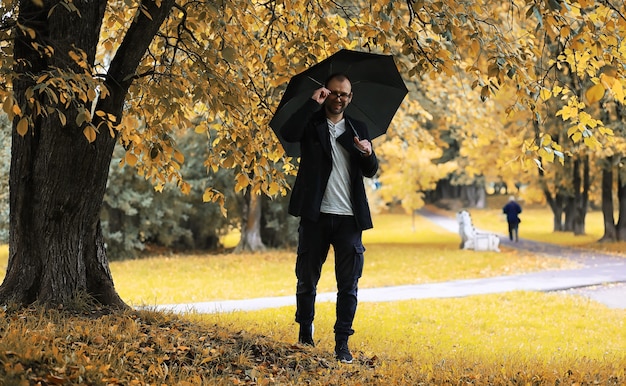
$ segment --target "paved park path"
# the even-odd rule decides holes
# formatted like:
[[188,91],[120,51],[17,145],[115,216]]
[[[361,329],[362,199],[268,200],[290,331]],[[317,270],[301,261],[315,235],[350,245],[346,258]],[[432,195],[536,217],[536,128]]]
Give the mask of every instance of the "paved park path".
[[[613,308],[626,309],[626,258],[585,250],[558,246],[521,239],[518,243],[509,242],[508,236],[500,235],[501,245],[522,250],[528,250],[548,256],[571,259],[579,263],[581,267],[576,269],[551,270],[515,275],[499,276],[487,278],[458,280],[434,283],[359,289],[359,302],[378,302],[432,298],[447,298],[517,291],[562,291],[585,296]],[[160,305],[157,309],[181,312],[213,313],[217,312],[244,311],[295,305],[295,295],[288,296],[256,298],[252,299],[216,301],[185,304]],[[458,225],[456,220],[423,209],[418,213],[427,218],[435,224],[451,232],[458,233]],[[336,293],[318,293],[317,301],[335,301]]]

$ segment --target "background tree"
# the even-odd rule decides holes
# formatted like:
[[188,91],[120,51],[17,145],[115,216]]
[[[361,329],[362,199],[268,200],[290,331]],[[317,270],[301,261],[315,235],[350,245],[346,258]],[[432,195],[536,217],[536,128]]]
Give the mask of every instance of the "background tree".
[[[604,222],[604,234],[600,241],[626,241],[626,170],[624,166],[623,158],[626,151],[625,130],[624,121],[626,116],[623,104],[608,99],[599,104],[603,113],[602,118],[606,126],[612,128],[616,134],[616,140],[604,145],[597,155],[597,162],[601,175],[601,206]],[[617,201],[617,221],[615,218],[616,208],[615,201]]]
[[381,160],[378,181],[381,187],[374,192],[388,205],[400,204],[408,214],[424,206],[426,192],[434,189],[437,182],[448,175],[457,165],[453,162],[437,164],[434,161],[442,156],[444,150],[438,146],[434,138],[428,128],[434,117],[416,100],[407,100],[395,118],[399,122],[391,128],[384,139],[375,144],[377,155]]

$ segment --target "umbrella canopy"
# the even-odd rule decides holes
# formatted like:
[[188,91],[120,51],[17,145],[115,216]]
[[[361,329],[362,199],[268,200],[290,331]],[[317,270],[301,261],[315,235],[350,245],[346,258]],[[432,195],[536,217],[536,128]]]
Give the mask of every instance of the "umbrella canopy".
[[299,144],[286,142],[280,134],[280,129],[286,122],[312,95],[313,91],[323,86],[325,81],[333,73],[344,73],[349,77],[352,85],[353,98],[346,110],[346,115],[366,123],[370,135],[372,139],[384,134],[408,91],[399,73],[392,56],[343,49],[295,76],[291,79],[274,115],[269,124],[277,135],[287,154],[294,157],[299,155]]

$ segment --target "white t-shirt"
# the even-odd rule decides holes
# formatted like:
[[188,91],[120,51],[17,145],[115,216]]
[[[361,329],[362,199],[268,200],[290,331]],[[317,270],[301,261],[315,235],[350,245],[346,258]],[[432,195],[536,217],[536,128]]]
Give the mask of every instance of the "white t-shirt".
[[351,201],[351,181],[349,169],[349,152],[335,140],[346,131],[346,124],[345,119],[343,119],[335,124],[327,119],[330,136],[332,159],[332,168],[331,172],[321,205],[321,212],[325,213],[343,215],[353,215],[353,211]]

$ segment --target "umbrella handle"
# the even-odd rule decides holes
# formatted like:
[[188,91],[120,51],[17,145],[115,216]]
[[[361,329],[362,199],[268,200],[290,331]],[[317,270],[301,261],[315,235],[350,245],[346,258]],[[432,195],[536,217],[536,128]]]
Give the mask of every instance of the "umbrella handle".
[[[356,130],[350,121],[351,120],[348,120],[348,124],[349,124],[356,138],[360,141],[361,139]],[[367,152],[361,149],[355,144],[352,145],[362,154],[367,154]]]
[[360,137],[354,127],[349,119],[347,121],[351,128],[354,134],[359,141],[360,139]]

